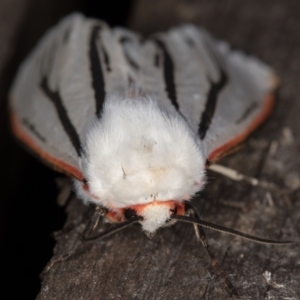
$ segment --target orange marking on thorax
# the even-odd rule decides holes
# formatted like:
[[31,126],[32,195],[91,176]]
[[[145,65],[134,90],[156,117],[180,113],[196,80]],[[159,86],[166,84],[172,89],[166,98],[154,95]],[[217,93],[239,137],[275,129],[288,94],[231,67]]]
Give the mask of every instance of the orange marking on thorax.
[[142,204],[132,205],[126,208],[135,209],[138,214],[142,212],[147,206],[158,205],[158,206],[162,205],[163,206],[167,206],[171,208],[169,209],[175,209],[175,207],[177,207],[177,211],[182,208],[183,208],[184,211],[184,203],[180,201],[173,200],[161,201],[153,200],[155,201],[149,202],[151,203]]
[[173,200],[170,200],[166,201],[154,201],[149,203],[143,204],[132,205],[124,208],[110,209],[106,215],[106,217],[110,222],[115,223],[125,222],[124,210],[129,209],[135,210],[137,214],[138,215],[142,215],[143,210],[148,206],[156,205],[167,206],[172,210],[176,210],[176,214],[179,215],[184,215],[185,213],[185,203],[180,201]]
[[104,216],[112,223],[120,223],[125,221],[125,217],[123,211],[125,210],[121,209],[117,209],[116,211],[114,210],[109,210],[107,214]]

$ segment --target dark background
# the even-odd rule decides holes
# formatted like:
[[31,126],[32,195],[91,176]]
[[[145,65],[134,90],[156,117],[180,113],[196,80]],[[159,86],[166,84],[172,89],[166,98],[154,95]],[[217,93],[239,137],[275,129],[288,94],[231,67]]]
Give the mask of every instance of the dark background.
[[[0,295],[6,295],[5,299],[34,299],[40,288],[40,281],[38,277],[44,267],[52,255],[55,242],[51,236],[52,232],[61,228],[65,219],[64,211],[56,205],[57,189],[55,183],[56,173],[43,165],[28,153],[24,151],[12,136],[9,130],[6,99],[8,90],[18,66],[39,39],[44,33],[46,29],[52,26],[62,17],[74,11],[81,11],[87,16],[103,19],[112,26],[125,25],[130,11],[131,1],[104,0],[87,0],[83,1],[77,0],[50,1],[30,0],[24,9],[22,20],[17,29],[13,38],[13,52],[9,61],[5,61],[5,68],[1,75],[0,142],[1,171],[0,190],[0,223],[1,259],[0,269],[5,281],[1,283]],[[11,22],[8,15],[6,22]],[[8,0],[6,5],[12,5]]]
[[[1,153],[0,204],[1,277],[0,299],[34,299],[41,288],[38,276],[53,253],[54,242],[50,233],[61,228],[66,217],[64,210],[58,207],[55,202],[57,191],[55,184],[56,173],[47,168],[20,148],[9,134],[7,107],[7,92],[19,64],[41,36],[62,17],[75,10],[105,20],[111,25],[128,25],[135,30],[145,33],[164,29],[182,22],[191,22],[205,27],[218,38],[229,41],[234,47],[257,56],[275,68],[281,79],[281,86],[278,91],[276,107],[272,116],[248,141],[244,149],[221,162],[251,176],[276,183],[280,187],[290,189],[288,194],[272,193],[273,207],[267,199],[265,190],[240,183],[209,173],[209,183],[206,189],[208,199],[200,203],[209,208],[203,210],[204,219],[254,234],[277,239],[294,239],[296,244],[286,247],[262,246],[215,233],[209,232],[210,243],[225,271],[245,299],[284,298],[300,299],[299,285],[300,271],[299,259],[300,189],[300,143],[300,98],[300,4],[299,0],[255,0],[251,1],[229,0],[138,0],[134,1],[48,0],[12,0],[0,3],[0,60],[4,46],[10,45],[0,71],[0,149]],[[191,228],[187,225],[177,224],[169,228],[161,230],[151,242],[134,227],[113,237],[104,244],[97,244],[85,248],[85,252],[60,266],[56,266],[43,285],[40,299],[76,298],[95,299],[103,295],[102,299],[143,299],[214,299],[228,299],[222,283],[216,278],[203,249],[198,246]],[[262,275],[265,270],[271,271],[273,283],[267,283]],[[271,156],[269,149],[273,142],[277,143],[277,150]],[[284,133],[286,128],[291,130],[293,137],[290,141]],[[6,34],[13,23],[14,27],[9,36]],[[277,288],[275,282],[283,284],[285,288]],[[94,289],[89,289],[88,285],[95,281]],[[65,279],[65,285],[59,283]]]

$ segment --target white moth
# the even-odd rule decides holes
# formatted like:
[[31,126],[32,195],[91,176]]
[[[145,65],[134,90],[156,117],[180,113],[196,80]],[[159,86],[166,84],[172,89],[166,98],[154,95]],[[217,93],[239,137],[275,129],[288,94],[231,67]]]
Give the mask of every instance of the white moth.
[[171,220],[196,221],[187,217],[187,203],[197,192],[204,188],[206,179],[205,174],[206,167],[217,160],[231,148],[246,138],[270,114],[273,103],[273,92],[276,87],[277,79],[272,69],[257,59],[232,50],[226,43],[217,41],[206,32],[191,25],[185,25],[142,41],[136,33],[122,28],[111,29],[103,22],[75,14],[66,18],[47,33],[21,67],[10,92],[11,100],[10,104],[12,125],[15,135],[41,158],[55,169],[73,177],[77,195],[86,203],[91,202],[105,208],[106,219],[114,223],[122,223],[132,220],[139,222],[146,233],[151,234],[161,227],[169,224]]

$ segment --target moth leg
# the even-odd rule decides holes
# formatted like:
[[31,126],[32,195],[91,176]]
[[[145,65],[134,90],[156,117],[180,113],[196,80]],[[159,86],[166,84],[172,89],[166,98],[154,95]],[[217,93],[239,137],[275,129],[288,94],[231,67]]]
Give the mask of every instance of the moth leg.
[[211,170],[214,172],[218,173],[231,179],[237,181],[245,181],[252,185],[253,186],[260,186],[267,189],[274,190],[278,190],[278,187],[272,183],[261,181],[255,178],[250,176],[244,175],[233,169],[217,164],[213,164],[209,166],[209,170]]
[[55,180],[58,190],[59,188],[59,193],[56,201],[59,206],[62,207],[66,206],[66,205],[69,201],[72,195],[73,188],[72,181],[70,178],[66,177],[59,177]]
[[[66,207],[67,205],[74,196],[72,181],[69,177],[59,177],[55,179],[56,185],[59,190],[59,192],[56,201],[59,207]],[[82,223],[81,221],[79,222],[73,222],[64,228],[60,230],[53,232],[52,235],[56,241],[60,236],[61,236],[69,232]]]
[[96,206],[95,209],[93,216],[89,219],[85,228],[81,235],[81,240],[83,240],[89,237],[91,233],[97,226],[99,222],[100,218],[105,216],[108,210],[101,206]]
[[194,224],[194,227],[197,238],[202,244],[204,247],[210,259],[212,267],[213,267],[218,275],[224,283],[229,291],[231,297],[238,297],[238,294],[235,288],[228,278],[218,262],[214,254],[210,248],[208,243],[206,237],[205,233],[202,227],[197,225],[198,224]]
[[[51,259],[45,267],[40,275],[40,277],[42,280],[45,276],[55,264],[61,262],[65,261],[69,258],[78,250],[81,245],[83,241],[83,237],[85,237],[89,235],[95,228],[98,224],[100,217],[103,216],[105,208],[98,206],[96,207],[91,207],[94,211],[92,217],[88,220],[84,229],[79,240],[77,239],[75,243],[70,250],[62,254],[54,256]],[[89,207],[88,212],[91,211]]]
[[[62,207],[68,206],[67,205],[74,196],[76,197],[73,191],[73,184],[72,180],[68,177],[59,177],[57,178],[56,179],[56,184],[59,190],[59,193],[57,197],[57,204]],[[88,210],[85,213],[83,217],[79,221],[75,221],[71,223],[64,228],[55,232],[52,234],[55,239],[59,238],[59,237],[68,233],[75,228],[81,225],[86,218],[91,212],[90,206]],[[96,209],[98,213],[98,208],[96,208]],[[96,223],[95,228],[97,225]]]
[[[208,243],[205,232],[204,233],[203,227],[200,226],[196,224],[193,224],[195,232],[197,239],[201,242],[205,249],[210,259],[211,263],[212,266],[218,275],[219,276],[226,286],[228,290],[231,297],[238,298],[238,294],[235,288],[228,278],[218,262]],[[190,214],[194,217],[199,218],[198,211],[194,208],[189,208],[188,210],[188,214]]]

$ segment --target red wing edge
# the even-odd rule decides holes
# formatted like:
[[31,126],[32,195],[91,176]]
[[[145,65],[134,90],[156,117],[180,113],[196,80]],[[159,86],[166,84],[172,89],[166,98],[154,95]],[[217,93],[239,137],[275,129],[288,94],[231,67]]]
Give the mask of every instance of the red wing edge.
[[46,152],[31,139],[22,128],[17,117],[15,112],[11,111],[10,116],[11,125],[13,132],[18,139],[28,147],[43,161],[50,165],[54,170],[61,172],[67,175],[75,178],[83,182],[84,178],[80,170],[54,157]]
[[271,114],[274,103],[275,97],[274,92],[267,94],[266,98],[265,96],[264,104],[260,113],[253,120],[247,128],[241,133],[221,146],[217,148],[209,154],[208,160],[211,164],[215,162],[220,158],[230,149],[237,145],[247,138],[254,130],[264,122],[267,117]]

